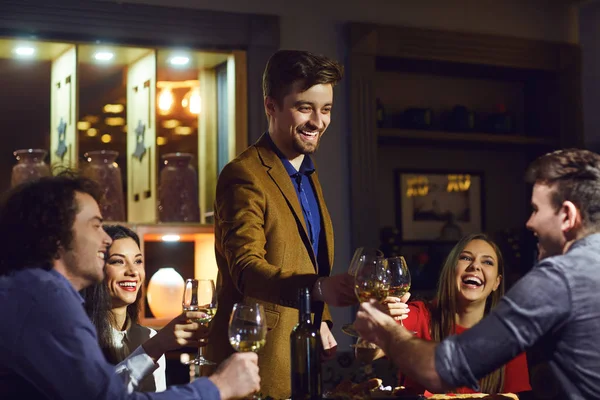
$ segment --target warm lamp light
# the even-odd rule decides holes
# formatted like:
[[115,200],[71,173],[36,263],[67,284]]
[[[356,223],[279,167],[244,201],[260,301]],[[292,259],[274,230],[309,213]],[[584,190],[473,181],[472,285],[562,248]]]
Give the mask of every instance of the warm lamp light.
[[182,313],[182,302],[185,282],[181,275],[173,268],[160,268],[152,277],[149,282],[147,290],[147,296],[149,307],[153,315],[157,318],[173,318]]
[[199,115],[201,111],[201,100],[199,88],[194,88],[189,90],[186,94],[182,100],[182,107],[187,108],[190,113],[195,115]]
[[169,88],[163,88],[159,94],[158,99],[158,107],[159,111],[163,114],[168,114],[172,107],[174,103],[174,96],[172,90]]

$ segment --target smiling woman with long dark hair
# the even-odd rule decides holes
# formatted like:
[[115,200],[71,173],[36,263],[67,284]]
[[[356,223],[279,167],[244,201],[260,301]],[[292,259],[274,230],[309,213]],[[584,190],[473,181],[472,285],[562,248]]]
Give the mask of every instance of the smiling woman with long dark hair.
[[[141,326],[138,322],[139,306],[142,299],[142,288],[145,277],[144,261],[140,248],[140,241],[138,235],[130,229],[120,225],[111,225],[103,227],[113,241],[107,253],[105,267],[105,278],[103,282],[85,289],[82,294],[85,300],[85,308],[97,330],[99,343],[107,360],[115,365],[122,361],[140,345],[157,334],[153,329]],[[166,389],[165,372],[165,359],[163,355],[158,361],[156,370],[149,376],[140,382],[137,389],[141,391],[161,391]]]
[[188,322],[188,318],[201,316],[191,312],[179,315],[163,328],[158,334],[155,330],[140,325],[138,319],[140,304],[143,298],[142,288],[145,280],[144,260],[140,247],[139,236],[129,228],[118,225],[108,225],[103,228],[112,239],[112,243],[107,252],[105,266],[105,279],[100,283],[86,288],[81,293],[85,301],[85,309],[97,330],[100,347],[108,361],[116,365],[142,350],[156,362],[154,368],[143,372],[145,377],[138,382],[128,382],[129,386],[138,391],[162,391],[166,389],[164,352],[184,346],[198,346],[198,340],[204,333],[199,331],[199,324]]

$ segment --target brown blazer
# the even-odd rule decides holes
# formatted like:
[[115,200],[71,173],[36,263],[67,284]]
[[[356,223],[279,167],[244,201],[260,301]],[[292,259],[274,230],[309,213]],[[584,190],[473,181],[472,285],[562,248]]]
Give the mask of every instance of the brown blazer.
[[[220,174],[217,185],[215,208],[215,249],[219,272],[218,310],[213,321],[206,357],[213,361],[220,362],[233,353],[227,334],[229,319],[234,302],[259,302],[265,308],[268,330],[266,346],[258,352],[261,381],[261,392],[276,399],[290,398],[291,394],[290,371],[290,334],[298,319],[297,300],[298,290],[303,287],[312,288],[319,276],[329,276],[333,262],[334,247],[333,228],[316,172],[310,176],[321,212],[321,229],[318,260],[316,260],[309,239],[301,206],[290,177],[265,134],[259,140],[226,166]],[[331,318],[326,305],[322,318],[330,324]]]

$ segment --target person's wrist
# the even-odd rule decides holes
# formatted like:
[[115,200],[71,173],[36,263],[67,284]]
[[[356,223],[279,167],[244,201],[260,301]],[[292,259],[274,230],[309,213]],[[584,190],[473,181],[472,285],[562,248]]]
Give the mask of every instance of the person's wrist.
[[146,354],[156,363],[163,353],[164,353],[161,348],[160,341],[156,335],[142,344],[142,346]]
[[322,285],[325,278],[323,277],[319,277],[321,278],[318,278],[314,285],[313,290],[312,296],[315,301],[324,301],[323,289]]
[[402,334],[401,330],[398,330],[398,324],[390,317],[383,326],[380,326],[379,331],[380,331],[377,337],[381,338],[379,343],[374,343],[387,354],[389,354],[389,348],[392,343],[396,340],[394,333],[399,331],[401,341],[406,339]]
[[223,382],[217,372],[208,378],[216,387],[219,392],[221,400],[227,400],[231,397],[228,391],[229,385],[225,384],[227,382]]

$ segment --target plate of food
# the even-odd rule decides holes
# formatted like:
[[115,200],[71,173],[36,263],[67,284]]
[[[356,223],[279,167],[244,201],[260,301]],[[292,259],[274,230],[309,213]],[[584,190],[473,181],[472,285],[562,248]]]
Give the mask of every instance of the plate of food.
[[508,393],[496,394],[492,395],[483,393],[459,394],[452,394],[436,394],[425,397],[428,399],[440,400],[463,399],[477,399],[500,400],[512,400],[510,399],[518,400],[518,396],[513,393]]
[[360,383],[354,383],[349,380],[344,380],[331,391],[325,393],[323,397],[327,399],[344,400],[365,400],[369,399],[376,400],[388,400],[392,399],[413,400],[419,400],[425,398],[418,394],[407,392],[403,386],[398,387],[382,386],[382,380],[378,378],[373,378]]

